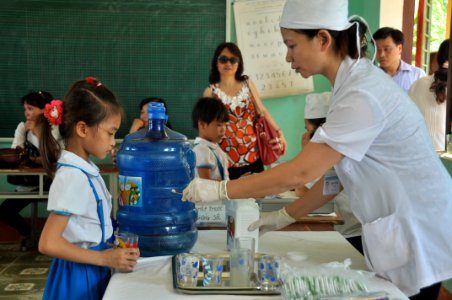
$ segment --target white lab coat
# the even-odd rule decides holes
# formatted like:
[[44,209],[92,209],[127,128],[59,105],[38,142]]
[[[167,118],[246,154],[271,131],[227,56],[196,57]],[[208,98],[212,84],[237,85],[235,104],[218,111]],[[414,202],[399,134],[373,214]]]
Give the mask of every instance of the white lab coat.
[[349,195],[353,212],[363,225],[363,244],[368,266],[380,275],[390,280],[409,296],[416,294],[421,288],[452,277],[452,202],[452,180],[433,148],[422,115],[408,96],[396,83],[368,60],[363,58],[357,63],[348,57],[340,65],[333,89],[332,102],[325,124],[317,130],[310,142],[325,143],[346,157],[335,166],[336,171],[345,190]]

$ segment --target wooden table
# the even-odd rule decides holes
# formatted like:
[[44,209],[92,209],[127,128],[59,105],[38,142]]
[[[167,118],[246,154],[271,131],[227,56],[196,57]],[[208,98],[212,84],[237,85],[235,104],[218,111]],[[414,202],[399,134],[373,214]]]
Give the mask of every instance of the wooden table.
[[340,213],[336,210],[334,215],[329,216],[327,215],[317,215],[313,214],[302,218],[295,223],[292,224],[281,230],[286,231],[330,231],[334,230],[334,225],[343,225],[344,221]]
[[[7,199],[29,199],[37,200],[32,202],[31,213],[31,221],[32,233],[31,237],[36,239],[39,235],[37,227],[38,209],[38,201],[46,201],[48,197],[48,192],[44,190],[44,178],[47,174],[43,168],[33,168],[23,167],[25,168],[11,169],[0,169],[0,176],[17,175],[34,175],[39,176],[39,185],[37,191],[29,192],[24,192],[4,191],[0,192],[0,198]],[[108,179],[109,185],[108,183],[109,190],[112,195],[113,203],[113,212],[115,213],[117,209],[118,185],[118,170],[114,164],[98,164],[102,176],[106,176]]]
[[[39,176],[39,187],[38,191],[28,192],[0,192],[0,198],[29,199],[47,199],[48,193],[44,189],[44,178],[47,174],[43,168],[33,168],[23,167],[25,168],[11,169],[0,169],[0,176],[15,175],[34,175]],[[102,176],[107,176],[109,180],[109,190],[112,195],[112,199],[117,199],[118,191],[118,181],[117,177],[118,173],[118,170],[116,166],[112,164],[98,164],[100,171]]]
[[[334,225],[340,225],[344,224],[344,220],[337,210],[334,215],[317,215],[313,214],[302,218],[296,222],[280,230],[283,231],[334,231]],[[211,225],[207,224],[203,224],[197,226],[199,230],[221,230],[226,228],[226,225],[213,224]]]

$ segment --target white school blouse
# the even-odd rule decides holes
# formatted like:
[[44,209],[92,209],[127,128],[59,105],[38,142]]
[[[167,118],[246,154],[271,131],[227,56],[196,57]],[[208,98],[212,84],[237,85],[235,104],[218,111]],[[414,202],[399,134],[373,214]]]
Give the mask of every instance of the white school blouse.
[[47,207],[48,211],[69,216],[69,221],[63,233],[63,237],[70,242],[81,247],[86,248],[98,245],[101,241],[101,226],[97,211],[97,205],[94,193],[89,183],[86,175],[80,169],[84,170],[90,178],[99,196],[102,200],[104,219],[105,241],[113,234],[112,224],[110,216],[112,207],[111,196],[107,189],[104,181],[100,174],[98,167],[91,161],[86,161],[73,153],[68,151],[63,151],[58,163],[73,165],[81,169],[70,167],[60,167],[57,171],[49,191],[48,205]]

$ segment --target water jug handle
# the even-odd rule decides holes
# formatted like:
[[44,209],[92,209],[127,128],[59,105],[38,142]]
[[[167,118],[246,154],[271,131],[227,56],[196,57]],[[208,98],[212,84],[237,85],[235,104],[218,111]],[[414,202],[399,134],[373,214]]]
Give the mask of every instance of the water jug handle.
[[196,157],[195,153],[194,152],[191,147],[189,147],[186,152],[185,155],[187,162],[189,166],[188,170],[189,174],[187,174],[189,179],[192,180],[195,176]]

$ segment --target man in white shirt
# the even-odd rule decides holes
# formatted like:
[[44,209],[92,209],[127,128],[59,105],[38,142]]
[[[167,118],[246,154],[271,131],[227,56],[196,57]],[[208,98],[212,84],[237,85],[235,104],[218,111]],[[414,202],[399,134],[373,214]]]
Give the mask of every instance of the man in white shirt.
[[402,60],[401,57],[404,41],[404,35],[400,30],[388,27],[384,27],[377,30],[373,35],[376,45],[376,49],[377,53],[376,57],[380,65],[381,69],[391,76],[394,81],[407,92],[413,82],[422,77],[426,76],[425,71],[415,66],[410,65]]

